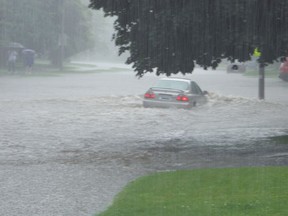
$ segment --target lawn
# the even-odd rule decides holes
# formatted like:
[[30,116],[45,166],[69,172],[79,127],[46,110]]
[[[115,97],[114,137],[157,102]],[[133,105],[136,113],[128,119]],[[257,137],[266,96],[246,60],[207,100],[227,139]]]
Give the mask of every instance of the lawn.
[[[276,78],[278,77],[280,72],[279,69],[279,64],[274,64],[266,66],[264,70],[265,70],[265,76],[269,78]],[[245,76],[258,77],[259,75],[259,70],[258,68],[254,69],[248,67],[245,73],[244,74]]]
[[[115,72],[119,71],[120,72],[124,70],[126,70],[120,67],[113,67],[101,68],[94,64],[74,63],[70,63],[68,62],[64,64],[62,69],[52,66],[51,65],[48,61],[36,60],[34,66],[33,64],[32,73],[28,74],[26,73],[24,68],[23,67],[20,63],[16,65],[16,71],[13,75],[23,76],[58,76],[63,74],[82,73],[90,73],[109,72]],[[9,73],[7,69],[7,68],[3,67],[5,68],[0,68],[0,76],[9,76],[13,74]]]
[[252,215],[267,216],[281,216],[288,215],[287,201],[288,201],[288,167],[248,167],[246,168],[221,168],[166,172],[157,173],[149,176],[142,177],[128,184],[120,194],[118,194],[113,203],[106,211],[99,214],[99,216],[189,216],[193,215],[198,216],[248,216]]

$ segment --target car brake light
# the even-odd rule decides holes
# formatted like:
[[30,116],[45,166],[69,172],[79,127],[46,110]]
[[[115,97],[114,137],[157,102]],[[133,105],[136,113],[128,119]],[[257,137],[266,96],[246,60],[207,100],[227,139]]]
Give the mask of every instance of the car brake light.
[[155,94],[153,93],[145,93],[144,97],[147,98],[151,99],[155,98]]
[[185,102],[189,101],[189,98],[185,95],[178,95],[176,98],[176,100]]

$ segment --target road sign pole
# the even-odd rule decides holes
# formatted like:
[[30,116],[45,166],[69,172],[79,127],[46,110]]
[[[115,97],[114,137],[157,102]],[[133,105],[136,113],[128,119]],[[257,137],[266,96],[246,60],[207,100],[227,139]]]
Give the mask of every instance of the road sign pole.
[[263,63],[259,63],[259,99],[262,100],[265,98],[265,65]]

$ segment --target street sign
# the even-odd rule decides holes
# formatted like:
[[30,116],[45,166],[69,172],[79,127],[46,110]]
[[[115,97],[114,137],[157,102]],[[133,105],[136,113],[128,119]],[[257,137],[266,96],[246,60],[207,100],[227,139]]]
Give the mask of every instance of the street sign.
[[253,55],[255,57],[260,57],[261,56],[261,52],[259,52],[258,48],[255,48]]

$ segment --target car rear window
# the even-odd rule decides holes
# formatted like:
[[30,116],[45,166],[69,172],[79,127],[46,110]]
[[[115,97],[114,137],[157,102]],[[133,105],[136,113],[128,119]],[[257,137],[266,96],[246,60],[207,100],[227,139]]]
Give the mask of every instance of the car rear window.
[[188,90],[189,88],[189,83],[184,81],[172,80],[160,80],[156,83],[155,87],[162,88],[174,89],[181,90]]

